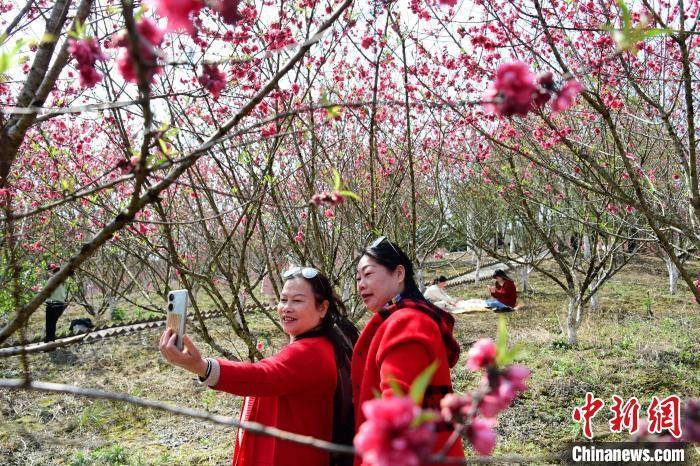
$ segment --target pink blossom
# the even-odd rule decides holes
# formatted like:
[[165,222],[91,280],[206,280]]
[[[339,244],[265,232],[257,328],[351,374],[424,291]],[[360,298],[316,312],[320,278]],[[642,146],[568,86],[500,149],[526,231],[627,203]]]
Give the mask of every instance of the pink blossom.
[[192,35],[195,31],[192,21],[192,16],[197,15],[204,5],[201,0],[150,0],[155,7],[158,14],[168,19],[167,31],[172,31],[183,30]]
[[331,219],[335,217],[333,210],[330,208],[329,208],[325,210],[324,215],[326,218]]
[[490,339],[481,339],[473,344],[468,353],[467,367],[472,370],[477,371],[492,365],[495,363],[496,351],[496,346],[493,340],[489,338]]
[[155,22],[152,19],[144,17],[137,24],[137,30],[140,35],[153,46],[160,46],[164,38],[165,31],[159,28]]
[[302,230],[298,230],[298,231],[295,237],[294,236],[294,240],[296,243],[300,243],[303,242],[304,238],[304,234]]
[[[160,73],[161,69],[157,64],[157,53],[155,47],[161,46],[164,36],[164,31],[158,28],[154,21],[148,18],[144,18],[137,23],[137,30],[140,36],[137,49],[140,56],[141,62],[145,68],[146,77],[148,82],[151,82],[155,74]],[[124,33],[115,39],[115,45],[122,48],[116,63],[124,79],[128,82],[138,82],[138,77],[135,66],[136,58],[132,56],[129,44],[128,35]]]
[[441,412],[442,417],[448,422],[460,422],[463,417],[468,414],[472,407],[472,397],[469,395],[460,395],[453,393],[448,393],[440,400]]
[[521,393],[527,390],[527,386],[525,384],[525,380],[527,380],[531,374],[530,370],[526,367],[518,364],[514,364],[509,366],[504,370],[502,375],[506,380],[512,384],[515,391]]
[[364,36],[361,42],[361,46],[366,49],[367,49],[372,46],[374,42],[374,38],[371,36]]
[[409,397],[393,397],[389,398],[376,399],[365,402],[362,407],[366,420],[360,427],[354,439],[354,446],[362,457],[365,464],[376,466],[390,466],[394,465],[419,466],[430,453],[435,439],[434,428],[432,424],[425,423],[417,427],[412,427],[412,423],[415,417],[420,414],[420,410]]
[[243,17],[238,11],[239,0],[219,0],[214,3],[213,9],[218,12],[221,17],[223,22],[227,24],[233,25],[237,23]]
[[331,194],[330,203],[333,205],[339,205],[343,203],[345,199],[345,198],[341,193],[336,191],[337,192],[335,192]]
[[552,90],[554,86],[553,73],[551,72],[545,72],[537,75],[537,85],[538,87],[534,99],[534,103],[535,107],[539,108],[546,104],[550,99]]
[[314,205],[319,206],[322,204],[323,200],[323,196],[320,194],[314,194],[311,199],[310,202],[310,203]]
[[559,112],[567,109],[573,105],[577,96],[583,89],[583,87],[579,81],[570,78],[563,86],[556,98],[551,104],[552,110],[555,112]]
[[484,94],[484,98],[491,101],[485,104],[486,108],[491,112],[505,116],[510,116],[515,114],[525,116],[532,108],[533,100],[533,96],[537,88],[534,81],[534,77],[525,63],[518,61],[510,63],[502,63],[497,69],[496,74],[496,78],[492,85]]
[[457,4],[457,0],[441,0],[438,2],[442,5],[446,5],[452,7],[456,6]]
[[202,69],[202,73],[198,79],[200,84],[206,88],[212,95],[217,100],[221,92],[226,86],[226,74],[218,69],[218,65],[214,64],[203,64]]
[[493,418],[497,417],[499,413],[508,407],[509,403],[502,397],[496,394],[488,394],[484,395],[479,405],[479,411],[484,417],[489,418]]
[[78,68],[80,75],[80,82],[81,86],[91,88],[102,80],[103,76],[95,70],[95,64],[97,60],[103,60],[106,58],[102,52],[98,43],[94,38],[86,38],[81,40],[69,39],[69,51],[78,64]]
[[481,455],[487,456],[490,455],[495,447],[496,439],[496,435],[493,429],[492,430],[493,423],[485,419],[475,418],[467,428],[467,438],[476,452]]

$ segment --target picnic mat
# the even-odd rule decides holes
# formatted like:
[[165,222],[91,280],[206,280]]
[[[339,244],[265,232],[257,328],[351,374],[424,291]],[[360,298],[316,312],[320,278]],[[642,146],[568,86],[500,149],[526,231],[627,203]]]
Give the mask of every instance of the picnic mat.
[[461,300],[457,302],[456,307],[452,314],[478,313],[485,312],[492,312],[492,310],[486,307],[486,301],[482,299],[471,299],[467,300]]

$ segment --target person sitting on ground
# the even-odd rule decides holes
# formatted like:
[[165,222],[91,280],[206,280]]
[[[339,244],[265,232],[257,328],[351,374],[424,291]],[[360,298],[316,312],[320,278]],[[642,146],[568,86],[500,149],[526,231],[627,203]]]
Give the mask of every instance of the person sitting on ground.
[[515,285],[512,279],[501,269],[497,269],[494,273],[493,277],[496,281],[496,286],[487,286],[489,292],[494,299],[490,299],[486,301],[487,307],[492,308],[497,312],[505,312],[512,311],[516,304],[517,297],[517,293]]
[[[696,289],[696,290],[700,291],[700,272],[698,272],[696,276],[696,280],[693,282]],[[693,297],[693,302],[697,304],[698,303],[697,298]]]
[[439,276],[434,281],[424,292],[424,297],[429,301],[438,307],[451,312],[455,310],[456,308],[457,301],[444,291],[447,284],[447,278],[444,276]]

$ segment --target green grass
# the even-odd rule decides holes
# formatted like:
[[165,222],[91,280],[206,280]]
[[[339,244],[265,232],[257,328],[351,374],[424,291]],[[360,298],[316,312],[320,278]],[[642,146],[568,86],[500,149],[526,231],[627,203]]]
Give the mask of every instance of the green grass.
[[[700,397],[700,311],[681,283],[677,295],[669,295],[662,261],[641,257],[610,282],[601,292],[601,309],[587,314],[579,331],[579,345],[569,346],[563,328],[566,298],[563,292],[542,276],[535,274],[530,279],[535,292],[523,298],[527,310],[506,315],[510,343],[523,343],[526,352],[521,362],[531,368],[530,390],[499,418],[497,454],[537,455],[558,450],[565,442],[582,439],[580,429],[571,419],[571,411],[589,391],[606,401],[606,408],[594,419],[594,433],[607,440],[627,440],[625,435],[608,435],[608,409],[613,393],[626,398],[637,396],[645,410],[651,396],[677,394],[683,397]],[[117,403],[62,396],[0,390],[0,456],[6,464],[229,464],[233,446],[233,429]],[[227,415],[237,415],[241,398],[197,387],[191,376],[166,364],[157,351],[158,332],[150,331],[29,357],[34,379],[114,390]],[[462,359],[452,373],[456,391],[467,392],[478,386],[481,376],[464,368],[468,344],[480,338],[496,336],[497,317],[492,313],[458,316],[455,333],[463,348]],[[250,314],[251,325],[263,340],[270,338],[269,351],[277,351],[284,341],[264,315]],[[218,341],[228,348],[240,347],[224,319],[214,319],[208,322]],[[448,290],[452,295],[464,298],[486,297],[484,282]],[[18,377],[21,373],[20,358],[3,359],[0,371],[2,377]],[[646,304],[649,290],[654,318],[647,317]],[[214,354],[206,345],[200,346],[205,354]]]

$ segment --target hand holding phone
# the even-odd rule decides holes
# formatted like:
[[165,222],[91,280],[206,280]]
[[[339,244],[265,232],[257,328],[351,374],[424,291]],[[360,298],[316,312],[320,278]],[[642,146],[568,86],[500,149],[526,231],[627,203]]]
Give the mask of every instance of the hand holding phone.
[[176,346],[179,350],[183,350],[183,337],[185,333],[185,329],[187,314],[187,307],[188,293],[186,289],[181,290],[174,290],[168,293],[168,305],[166,323],[166,328],[171,329],[177,334],[177,339]]

